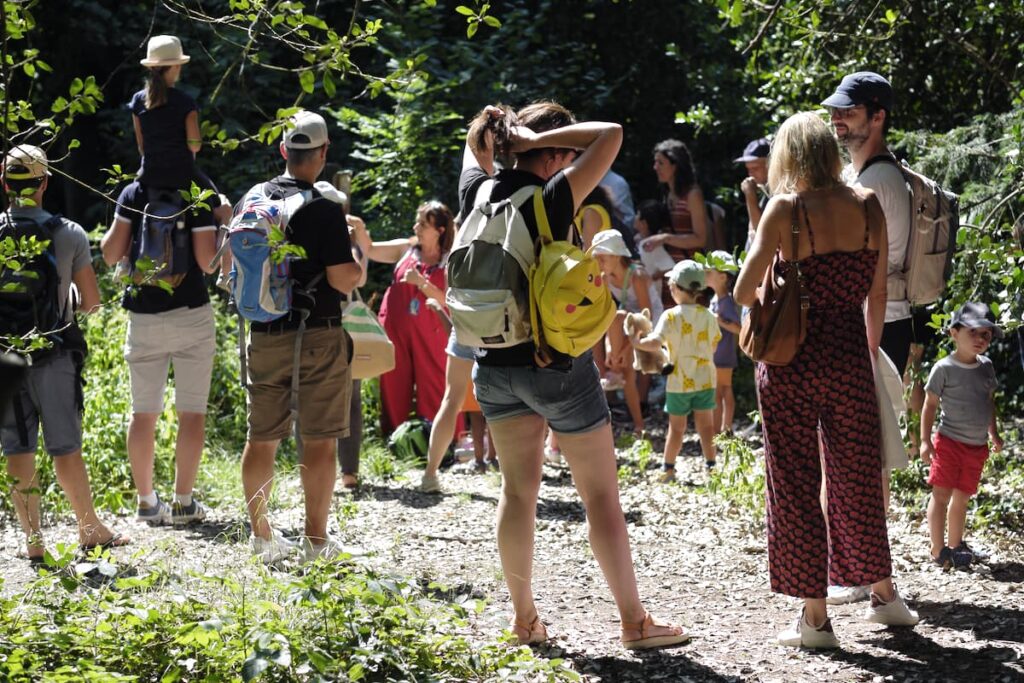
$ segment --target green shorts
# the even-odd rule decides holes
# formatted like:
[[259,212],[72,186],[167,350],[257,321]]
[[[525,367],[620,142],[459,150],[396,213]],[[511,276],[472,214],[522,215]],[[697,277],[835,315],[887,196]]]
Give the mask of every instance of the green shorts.
[[713,410],[715,406],[715,398],[716,390],[712,388],[693,392],[670,392],[666,393],[665,412],[671,415],[684,416],[699,410]]

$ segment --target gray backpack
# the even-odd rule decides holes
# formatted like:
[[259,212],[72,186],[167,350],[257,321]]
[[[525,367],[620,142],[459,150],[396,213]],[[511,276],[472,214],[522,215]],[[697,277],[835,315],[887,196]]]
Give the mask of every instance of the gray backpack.
[[934,181],[914,171],[905,162],[898,162],[894,156],[887,154],[871,158],[864,164],[860,174],[876,162],[893,163],[903,176],[909,188],[911,200],[911,223],[903,270],[889,275],[887,282],[887,299],[892,300],[907,300],[913,305],[926,305],[935,302],[941,295],[952,272],[952,259],[956,248],[959,225],[958,196],[942,188]]
[[448,259],[446,300],[458,342],[471,347],[498,348],[514,346],[532,340],[529,313],[529,271],[536,258],[534,245],[520,209],[541,187],[529,186],[520,189],[507,199],[496,202],[489,201],[495,182],[487,179],[479,188],[472,209],[463,221],[457,233]]

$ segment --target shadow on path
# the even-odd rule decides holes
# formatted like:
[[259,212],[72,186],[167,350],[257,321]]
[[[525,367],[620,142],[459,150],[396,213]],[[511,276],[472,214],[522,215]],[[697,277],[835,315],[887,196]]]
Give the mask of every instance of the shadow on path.
[[687,656],[687,649],[693,645],[680,648],[665,649],[636,653],[634,657],[624,658],[607,656],[595,657],[566,653],[565,657],[573,661],[577,670],[582,674],[599,676],[601,680],[615,683],[649,681],[699,681],[703,683],[741,683],[743,679],[735,676],[723,675],[705,665],[694,661]]
[[893,652],[894,656],[881,656],[867,652],[850,652],[841,650],[832,655],[834,659],[845,662],[854,667],[870,672],[887,681],[977,681],[1018,681],[1022,679],[1019,669],[1011,668],[1007,663],[1016,661],[1018,655],[1012,647],[984,646],[975,649],[943,646],[910,629],[891,629],[880,633],[877,638],[860,641],[866,644]]

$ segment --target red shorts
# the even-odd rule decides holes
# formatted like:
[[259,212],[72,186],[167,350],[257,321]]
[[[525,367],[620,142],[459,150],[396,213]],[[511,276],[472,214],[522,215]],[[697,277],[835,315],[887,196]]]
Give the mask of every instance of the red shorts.
[[973,496],[977,491],[982,471],[989,454],[987,445],[968,445],[940,433],[936,433],[933,439],[935,449],[930,469],[928,483],[936,487],[956,489]]

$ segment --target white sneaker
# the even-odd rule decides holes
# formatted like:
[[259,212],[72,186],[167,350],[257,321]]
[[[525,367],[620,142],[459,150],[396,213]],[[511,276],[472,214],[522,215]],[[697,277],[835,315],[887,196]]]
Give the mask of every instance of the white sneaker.
[[894,585],[894,598],[889,602],[885,602],[875,593],[870,593],[870,604],[865,608],[864,617],[867,621],[892,626],[915,626],[919,621],[918,613],[909,609]]
[[328,561],[333,560],[344,555],[346,559],[363,554],[361,550],[344,547],[332,537],[328,536],[326,540],[322,543],[315,543],[305,535],[302,539],[301,544],[305,557],[305,562],[309,563],[321,558]]
[[839,642],[833,631],[830,619],[826,619],[820,627],[813,627],[806,620],[802,609],[800,615],[792,628],[780,632],[777,637],[778,642],[783,646],[823,649],[830,649],[839,647]]
[[545,446],[544,457],[545,462],[551,465],[561,465],[563,462],[563,457],[560,449],[554,449],[549,446]]
[[424,493],[441,493],[441,488],[438,476],[429,476],[424,474],[421,479],[419,490]]
[[278,530],[271,528],[271,539],[265,539],[252,535],[250,540],[253,552],[265,565],[272,565],[285,559],[297,551],[297,543],[286,538]]
[[828,586],[827,593],[826,603],[830,605],[837,605],[848,604],[868,599],[870,595],[870,586],[857,586],[853,587],[837,586]]

